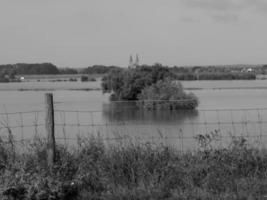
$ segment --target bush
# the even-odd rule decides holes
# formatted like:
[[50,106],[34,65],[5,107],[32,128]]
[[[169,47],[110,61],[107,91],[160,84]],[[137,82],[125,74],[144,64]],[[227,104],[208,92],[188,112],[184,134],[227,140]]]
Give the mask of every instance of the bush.
[[69,81],[72,82],[77,82],[77,79],[75,78],[70,78]]
[[9,79],[4,77],[0,77],[0,82],[3,83],[7,83],[11,81]]
[[89,79],[88,76],[81,76],[81,82],[88,82]]
[[93,82],[97,81],[96,80],[96,78],[92,77],[88,79],[88,81]]
[[153,109],[151,110],[160,109],[168,109],[172,110],[181,109],[195,109],[198,105],[198,99],[194,94],[190,93],[189,94],[185,93],[181,84],[181,83],[168,80],[163,81],[161,80],[154,84],[143,89],[141,93],[138,98],[140,101],[140,105],[148,109]]

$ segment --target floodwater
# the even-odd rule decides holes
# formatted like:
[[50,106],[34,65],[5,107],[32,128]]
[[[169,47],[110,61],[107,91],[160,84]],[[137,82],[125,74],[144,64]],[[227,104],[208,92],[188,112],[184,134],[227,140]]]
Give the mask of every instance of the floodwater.
[[96,82],[91,82],[83,83],[79,82],[47,83],[38,82],[16,83],[0,83],[0,110],[1,124],[0,135],[6,135],[8,131],[5,127],[7,126],[11,127],[12,132],[17,140],[31,138],[36,135],[45,136],[45,115],[44,94],[50,91],[54,94],[55,119],[56,127],[56,139],[68,142],[77,138],[77,135],[86,136],[89,134],[100,134],[107,139],[121,138],[126,136],[142,140],[160,140],[164,139],[164,142],[170,144],[178,144],[183,149],[195,145],[192,138],[198,134],[204,134],[212,132],[217,132],[219,136],[226,139],[234,135],[238,136],[241,135],[257,139],[262,139],[267,130],[267,80],[245,81],[183,81],[183,86],[188,92],[192,92],[198,96],[200,103],[196,111],[145,111],[139,108],[133,103],[109,103],[109,94],[104,94],[99,90],[86,91],[74,89],[96,89],[100,88],[100,80]]

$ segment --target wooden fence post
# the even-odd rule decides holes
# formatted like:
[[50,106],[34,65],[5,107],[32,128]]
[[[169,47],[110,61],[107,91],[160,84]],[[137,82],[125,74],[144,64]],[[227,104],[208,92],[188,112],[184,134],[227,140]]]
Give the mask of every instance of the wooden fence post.
[[45,96],[46,117],[46,122],[47,142],[47,163],[49,168],[52,169],[53,166],[55,161],[55,147],[56,143],[55,142],[54,117],[54,113],[53,98],[53,94],[51,93],[46,93]]

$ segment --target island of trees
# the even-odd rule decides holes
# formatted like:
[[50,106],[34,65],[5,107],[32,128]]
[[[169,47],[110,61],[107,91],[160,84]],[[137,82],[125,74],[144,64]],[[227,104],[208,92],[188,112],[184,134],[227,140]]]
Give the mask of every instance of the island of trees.
[[172,110],[179,109],[195,109],[198,105],[198,99],[193,93],[186,94],[182,86],[179,82],[175,81],[175,75],[170,68],[163,66],[159,64],[156,64],[152,66],[138,66],[132,69],[115,69],[111,71],[103,78],[102,83],[102,88],[104,92],[111,92],[111,101],[136,101],[140,105],[145,108],[150,109],[168,109]]

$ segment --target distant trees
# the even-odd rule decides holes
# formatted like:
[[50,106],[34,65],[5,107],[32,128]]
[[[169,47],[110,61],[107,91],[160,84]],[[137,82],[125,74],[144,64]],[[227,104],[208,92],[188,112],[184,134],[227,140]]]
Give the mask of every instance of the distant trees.
[[82,73],[89,74],[105,74],[111,71],[111,70],[118,69],[120,68],[116,66],[110,66],[98,65],[94,65],[92,66],[82,70]]
[[0,82],[9,82],[9,79],[14,79],[15,77],[16,72],[14,68],[13,69],[12,65],[0,65]]
[[9,78],[8,79],[5,75],[1,74],[0,75],[0,83],[5,83],[10,81]]
[[9,81],[15,79],[16,71],[15,73],[14,67],[13,69],[11,65],[0,65],[0,82],[11,82]]
[[267,65],[263,65],[262,68],[262,72],[263,74],[267,74]]
[[[50,63],[31,64],[23,63],[19,63],[12,65],[0,65],[0,76],[3,81],[6,81],[6,78],[13,79],[15,78],[15,75],[29,75],[33,74],[37,75],[46,74],[79,74],[77,73],[86,74],[98,74],[102,76],[108,74],[124,72],[123,76],[133,81],[138,82],[139,86],[137,88],[142,86],[142,84],[148,84],[155,83],[155,80],[160,80],[163,72],[165,77],[167,72],[169,76],[177,80],[244,80],[250,80],[256,79],[256,73],[266,73],[267,69],[267,65],[264,65],[257,68],[253,68],[254,72],[243,71],[247,68],[242,67],[228,66],[230,67],[214,66],[206,66],[184,67],[164,67],[159,64],[155,64],[152,66],[145,65],[139,66],[131,70],[127,70],[116,66],[94,65],[87,68],[82,69],[66,68],[58,68],[54,65]],[[136,94],[128,94],[134,99],[136,98]],[[124,98],[126,90],[124,91],[120,98]],[[142,80],[145,75],[146,81]],[[107,84],[104,88],[108,89]],[[106,79],[110,79],[110,77],[106,77]],[[115,76],[111,76],[114,78]]]
[[27,75],[32,74],[59,74],[59,72],[58,68],[54,65],[50,63],[44,63],[40,64],[16,64],[15,67],[16,74],[23,74]]
[[198,76],[198,80],[255,80],[256,78],[256,74],[254,73],[249,73],[245,72],[247,73],[200,73]]
[[78,74],[78,70],[77,69],[69,68],[59,68],[59,73],[62,74]]
[[0,74],[9,75],[7,76],[11,77],[15,75],[26,74],[24,75],[35,74],[59,74],[59,71],[56,66],[50,63],[34,64],[25,64],[19,63],[21,64],[9,65],[0,65]]
[[178,67],[174,66],[176,67],[171,68],[172,73],[175,74],[177,80],[252,80],[256,79],[256,73],[254,72],[245,72],[241,70],[245,69],[243,67],[231,66],[205,66],[185,67]]

